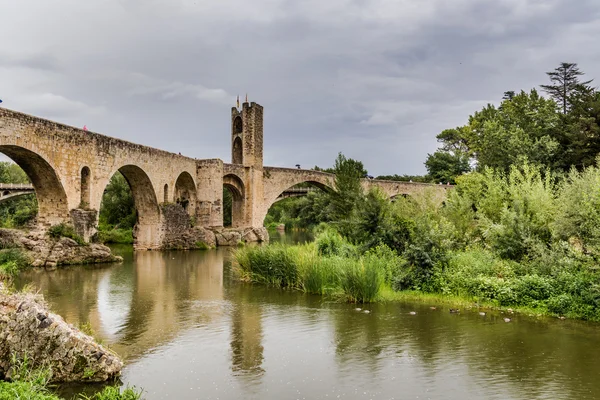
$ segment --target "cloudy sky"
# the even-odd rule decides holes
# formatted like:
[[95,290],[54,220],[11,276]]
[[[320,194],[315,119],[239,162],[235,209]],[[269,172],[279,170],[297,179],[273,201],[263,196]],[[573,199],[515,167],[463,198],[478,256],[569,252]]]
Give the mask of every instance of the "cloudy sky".
[[265,164],[276,166],[330,166],[338,152],[363,161],[371,174],[424,174],[424,160],[437,146],[435,136],[443,129],[466,123],[468,115],[489,102],[498,102],[505,90],[529,89],[547,81],[544,72],[553,69],[560,61],[577,62],[590,78],[600,79],[600,0],[141,0],[0,0],[0,97],[3,106],[102,133],[198,158],[220,158],[230,162],[229,115],[238,93],[265,106]]

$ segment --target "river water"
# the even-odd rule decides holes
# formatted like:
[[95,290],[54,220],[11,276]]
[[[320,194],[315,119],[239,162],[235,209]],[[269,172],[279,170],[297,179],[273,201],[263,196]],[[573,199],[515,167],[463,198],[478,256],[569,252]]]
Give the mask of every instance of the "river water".
[[[32,283],[40,289],[55,311],[74,324],[89,322],[97,336],[124,358],[123,383],[143,388],[146,399],[516,399],[600,399],[600,326],[596,324],[514,316],[512,323],[504,323],[502,314],[480,316],[477,310],[465,310],[459,314],[450,314],[447,305],[433,310],[427,305],[391,303],[362,306],[371,313],[354,310],[357,306],[326,301],[319,297],[236,282],[231,276],[230,250],[223,248],[207,251],[133,252],[130,247],[116,247],[115,251],[124,257],[123,264],[71,267],[51,272],[31,273],[22,277],[19,284]],[[75,391],[95,391],[98,386],[62,388],[61,394],[68,398]]]

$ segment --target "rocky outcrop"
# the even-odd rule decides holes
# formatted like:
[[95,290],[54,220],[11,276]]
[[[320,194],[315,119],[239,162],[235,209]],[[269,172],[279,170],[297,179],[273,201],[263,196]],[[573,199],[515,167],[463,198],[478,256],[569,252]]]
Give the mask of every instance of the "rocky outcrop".
[[194,228],[189,228],[181,232],[177,235],[173,235],[166,237],[163,241],[162,249],[203,249],[216,247],[217,243],[215,235],[212,231],[199,227],[192,227]]
[[85,334],[66,322],[58,315],[50,312],[42,297],[31,293],[9,293],[0,283],[0,374],[10,378],[12,356],[21,359],[26,356],[31,360],[33,368],[49,366],[52,370],[52,380],[58,382],[72,382],[77,381],[100,382],[116,378],[120,375],[123,364],[117,355],[95,342],[93,338]]
[[16,230],[0,229],[0,243],[3,243],[4,248],[11,247],[21,248],[30,260],[32,266],[39,267],[53,268],[59,265],[89,263],[101,263],[121,261],[121,257],[113,255],[108,247],[101,244],[94,243],[83,245],[78,244],[75,240],[69,238],[63,237],[55,239],[49,237],[44,231],[35,231],[27,232]]
[[269,235],[266,228],[243,228],[239,229],[233,228],[215,228],[214,232],[218,246],[236,246],[241,243],[258,242],[269,242]]

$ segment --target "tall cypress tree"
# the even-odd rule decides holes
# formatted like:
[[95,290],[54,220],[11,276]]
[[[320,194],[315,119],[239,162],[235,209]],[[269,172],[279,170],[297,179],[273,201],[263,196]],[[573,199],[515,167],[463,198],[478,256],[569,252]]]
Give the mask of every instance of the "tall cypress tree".
[[592,80],[581,82],[579,81],[579,77],[585,74],[579,70],[576,63],[567,63],[563,62],[554,71],[545,73],[549,76],[552,84],[548,85],[540,85],[542,89],[548,93],[557,103],[562,105],[563,114],[567,114],[568,109],[570,105],[569,99],[572,94],[578,87],[586,86],[593,81]]

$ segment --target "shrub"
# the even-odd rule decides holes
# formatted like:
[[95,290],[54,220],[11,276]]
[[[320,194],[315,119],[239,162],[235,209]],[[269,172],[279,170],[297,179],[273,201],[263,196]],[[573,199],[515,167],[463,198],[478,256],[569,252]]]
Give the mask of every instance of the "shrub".
[[334,230],[329,228],[320,233],[319,233],[315,240],[318,252],[321,256],[342,256],[349,257],[356,254],[356,249],[349,243],[338,233]]
[[4,278],[12,278],[19,274],[18,273],[24,269],[29,265],[29,261],[25,254],[19,249],[14,248],[10,249],[0,250],[0,279]]
[[572,308],[575,301],[573,297],[568,294],[565,293],[549,298],[547,303],[547,307],[549,312],[557,315],[565,315],[569,313]]
[[60,224],[54,225],[49,228],[48,233],[49,236],[55,239],[59,239],[60,237],[64,237],[69,238],[76,241],[80,245],[84,245],[86,244],[82,237],[77,234],[72,226],[62,223]]

